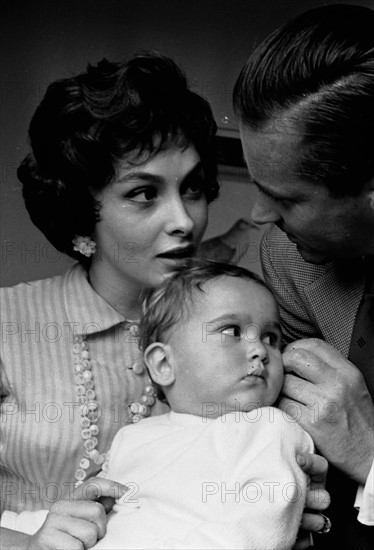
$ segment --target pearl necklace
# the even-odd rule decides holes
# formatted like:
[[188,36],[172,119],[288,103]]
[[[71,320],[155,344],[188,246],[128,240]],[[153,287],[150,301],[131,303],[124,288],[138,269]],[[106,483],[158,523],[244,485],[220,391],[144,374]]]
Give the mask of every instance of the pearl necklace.
[[[97,448],[98,442],[99,428],[97,424],[99,419],[98,406],[94,384],[92,368],[95,366],[96,362],[90,359],[88,345],[85,335],[74,336],[73,354],[74,352],[74,378],[76,386],[75,389],[78,400],[80,417],[81,435],[83,442],[84,454],[79,463],[79,466],[75,472],[75,487],[81,485],[87,476],[87,472],[92,462],[97,465],[101,465],[102,470],[105,471],[107,466],[108,453],[100,453]],[[144,391],[138,402],[131,403],[129,410],[132,422],[137,422],[150,415],[152,405],[155,403],[156,392],[152,384],[152,381],[148,378]],[[144,366],[142,362],[138,362],[133,365],[132,369],[135,374],[142,374],[144,370]]]

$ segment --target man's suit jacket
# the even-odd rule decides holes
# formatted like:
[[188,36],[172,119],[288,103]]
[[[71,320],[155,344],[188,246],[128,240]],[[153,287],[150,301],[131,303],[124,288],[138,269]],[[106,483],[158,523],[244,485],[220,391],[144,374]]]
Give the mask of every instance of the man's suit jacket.
[[[365,288],[364,262],[360,260],[341,262],[332,262],[322,266],[310,264],[304,261],[298,252],[296,245],[289,241],[285,233],[274,227],[264,237],[261,247],[261,261],[265,280],[272,290],[280,306],[283,336],[285,343],[303,338],[314,337],[323,339],[338,349],[344,356],[348,357],[355,318]],[[366,527],[356,520],[356,513],[353,506],[357,485],[340,472],[330,466],[327,484],[332,500],[332,505],[326,513],[332,518],[333,528],[328,535],[314,536],[316,548],[321,549],[339,548],[339,550],[365,549],[374,548],[373,527]]]
[[349,261],[344,263],[332,262],[322,266],[310,264],[304,261],[298,252],[296,245],[289,241],[285,233],[274,227],[264,237],[261,248],[261,260],[265,280],[273,290],[280,307],[284,340],[288,342],[307,337],[316,337],[321,338],[337,348],[347,358],[356,314],[363,294],[365,282],[364,269],[364,263],[359,260]]

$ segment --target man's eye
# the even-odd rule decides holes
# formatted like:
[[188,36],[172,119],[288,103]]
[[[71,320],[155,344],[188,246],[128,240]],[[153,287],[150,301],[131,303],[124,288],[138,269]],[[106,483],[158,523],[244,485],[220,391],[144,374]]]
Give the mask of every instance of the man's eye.
[[154,200],[157,196],[157,192],[155,188],[151,187],[144,187],[140,188],[137,188],[127,193],[125,197],[130,199],[134,202],[145,203]]
[[286,206],[290,204],[291,202],[291,200],[287,198],[276,197],[264,189],[262,188],[258,188],[260,193],[268,199],[275,203],[281,204]]
[[239,327],[237,326],[229,326],[227,327],[223,327],[223,329],[221,331],[222,334],[233,337],[238,338],[241,336],[241,332]]

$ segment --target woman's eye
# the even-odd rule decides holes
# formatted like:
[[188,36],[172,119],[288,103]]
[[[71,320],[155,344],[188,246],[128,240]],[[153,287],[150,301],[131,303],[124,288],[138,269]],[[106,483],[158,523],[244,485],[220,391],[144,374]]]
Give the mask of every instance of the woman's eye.
[[231,336],[236,338],[240,338],[241,334],[240,327],[236,326],[230,326],[228,327],[224,327],[221,331],[222,334],[229,336]]
[[157,196],[157,191],[155,188],[151,187],[143,187],[141,188],[137,188],[131,191],[126,194],[125,198],[128,198],[135,202],[144,203],[154,200]]
[[203,195],[203,191],[204,181],[202,180],[196,180],[198,181],[191,182],[182,189],[182,194],[183,196],[187,196],[189,198],[199,198]]

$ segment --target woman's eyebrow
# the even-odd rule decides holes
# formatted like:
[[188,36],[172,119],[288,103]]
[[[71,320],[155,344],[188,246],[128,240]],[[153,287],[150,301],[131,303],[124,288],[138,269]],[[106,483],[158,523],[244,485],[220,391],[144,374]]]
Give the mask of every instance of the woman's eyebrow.
[[[133,169],[135,170],[118,177],[118,183],[125,183],[131,181],[135,179],[143,181],[147,183],[162,183],[165,181],[165,177],[163,175],[148,173],[150,172]],[[200,160],[193,168],[184,175],[182,181],[188,180],[189,178],[193,177],[201,172],[203,173],[203,168]]]
[[122,176],[118,179],[118,183],[125,183],[129,181],[131,181],[135,179],[150,183],[161,183],[166,179],[162,176],[142,171],[138,171],[134,170],[134,171],[126,174]]

